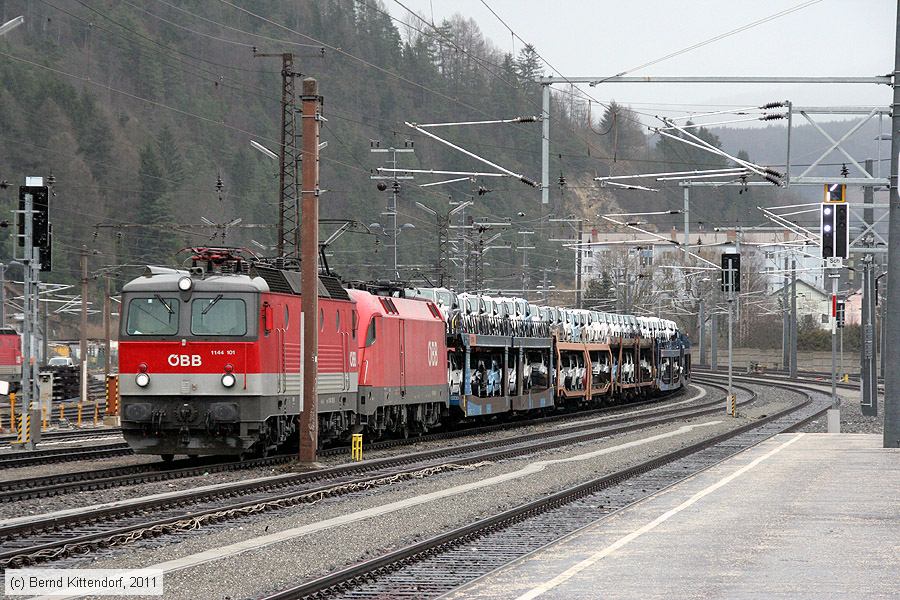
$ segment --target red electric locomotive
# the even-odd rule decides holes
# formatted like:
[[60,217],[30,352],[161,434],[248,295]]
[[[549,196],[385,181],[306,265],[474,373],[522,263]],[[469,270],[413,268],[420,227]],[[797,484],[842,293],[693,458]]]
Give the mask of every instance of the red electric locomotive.
[[[121,423],[126,440],[137,453],[158,454],[168,461],[176,454],[264,454],[294,438],[302,402],[302,335],[300,273],[246,261],[229,249],[195,249],[191,271],[153,267],[124,286],[120,349]],[[448,408],[444,320],[431,302],[375,296],[363,290],[347,290],[334,278],[321,276],[319,288],[318,398],[320,442],[347,438],[351,433],[366,430],[371,433],[421,431],[438,424]]]
[[447,415],[449,406],[449,389],[447,375],[447,351],[444,319],[434,302],[373,294],[362,290],[348,290],[355,303],[366,335],[360,337],[359,358],[360,370],[357,411],[359,422],[378,434],[386,431],[395,434],[422,433],[440,424]]
[[9,382],[11,390],[17,389],[18,385],[21,380],[22,366],[22,341],[21,336],[18,331],[11,327],[2,327],[0,330],[0,380]]

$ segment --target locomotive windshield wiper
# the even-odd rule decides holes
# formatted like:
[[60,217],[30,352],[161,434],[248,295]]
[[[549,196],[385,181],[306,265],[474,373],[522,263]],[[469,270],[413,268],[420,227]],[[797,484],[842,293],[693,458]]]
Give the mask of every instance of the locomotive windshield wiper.
[[211,309],[223,296],[222,294],[218,294],[201,312],[201,315],[206,315]]
[[168,312],[170,314],[174,314],[174,310],[168,305],[161,295],[157,294],[155,294],[155,298],[163,305]]

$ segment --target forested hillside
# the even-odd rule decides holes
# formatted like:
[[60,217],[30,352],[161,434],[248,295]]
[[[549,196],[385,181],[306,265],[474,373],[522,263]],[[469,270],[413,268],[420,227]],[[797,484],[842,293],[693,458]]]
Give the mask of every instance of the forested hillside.
[[[416,154],[403,156],[401,164],[414,169],[485,170],[485,166],[412,132],[404,123],[497,119],[540,114],[540,88],[533,79],[547,70],[533,49],[525,46],[515,57],[494,47],[473,21],[458,16],[434,28],[410,16],[406,24],[392,20],[377,0],[224,1],[0,0],[0,20],[24,14],[25,24],[0,41],[0,177],[11,182],[2,197],[10,210],[24,175],[53,175],[54,270],[50,280],[69,282],[77,279],[78,250],[83,243],[92,249],[91,268],[173,261],[178,248],[209,242],[216,230],[198,227],[206,220],[221,224],[240,217],[243,225],[271,225],[276,221],[277,163],[249,147],[252,139],[277,151],[280,109],[280,59],[254,57],[254,53],[294,52],[296,70],[318,79],[327,118],[321,137],[329,143],[322,155],[322,217],[388,223],[382,213],[390,198],[368,178],[385,156],[370,154],[370,140],[381,140],[382,146],[414,141]],[[433,265],[436,250],[432,217],[415,206],[416,201],[446,212],[448,199],[476,201],[470,214],[513,221],[502,241],[514,246],[521,227],[540,232],[529,261],[535,279],[547,266],[557,281],[571,288],[571,251],[546,240],[555,235],[542,219],[573,214],[595,222],[597,214],[618,206],[639,210],[681,207],[681,189],[673,184],[657,194],[596,187],[590,180],[596,175],[702,168],[725,163],[709,154],[665,141],[656,145],[626,106],[592,104],[566,88],[556,89],[552,112],[551,206],[541,207],[539,191],[512,179],[468,181],[446,186],[419,188],[437,177],[422,175],[401,184],[399,223],[413,223],[400,237],[400,263]],[[540,122],[491,126],[449,128],[441,131],[459,144],[529,178],[540,180]],[[348,277],[367,278],[388,276],[384,236],[349,234],[334,246],[331,264]],[[692,208],[696,219],[759,221],[751,212],[759,200],[736,202],[731,191],[696,191]],[[521,257],[510,249],[494,252],[485,272],[493,287],[516,286],[522,281]],[[226,244],[273,243],[273,228],[230,228]],[[658,222],[663,231],[680,220],[675,216]],[[117,278],[121,283],[135,272],[125,268]],[[752,190],[755,198],[772,195],[768,190]],[[9,230],[5,230],[7,257],[11,251]],[[715,141],[713,134],[700,128],[699,135]]]

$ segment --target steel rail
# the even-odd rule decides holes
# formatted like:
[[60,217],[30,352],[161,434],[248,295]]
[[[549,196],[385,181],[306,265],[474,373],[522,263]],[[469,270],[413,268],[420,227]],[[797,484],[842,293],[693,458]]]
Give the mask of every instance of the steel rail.
[[[806,390],[783,384],[761,383],[755,379],[754,384],[785,388],[803,394],[807,398],[804,402],[784,409],[757,421],[630,467],[569,488],[545,498],[526,503],[481,520],[316,579],[264,596],[265,600],[284,600],[309,597],[322,598],[336,596],[357,586],[367,584],[366,594],[381,597],[391,597],[391,593],[381,594],[372,586],[378,579],[411,564],[454,550],[466,544],[571,503],[579,499],[654,470],[752,431],[769,425],[813,405],[812,392],[821,394],[821,390]],[[814,408],[779,432],[793,430],[824,414],[828,407],[826,402]],[[717,464],[747,448],[734,446],[725,456],[704,468]],[[427,582],[410,581],[413,589],[429,590]],[[767,434],[746,447],[751,446],[771,436]],[[558,531],[555,540],[569,532]],[[681,480],[694,473],[686,472],[681,474]],[[442,577],[442,573],[434,573],[433,577]],[[472,580],[482,573],[471,574]],[[478,547],[486,548],[482,541]]]
[[71,447],[46,449],[31,451],[13,451],[0,453],[0,470],[33,465],[111,457],[132,454],[131,448],[124,442],[119,442],[88,447]]
[[[62,515],[37,516],[26,521],[0,526],[0,567],[5,568],[44,560],[134,540],[136,531],[148,537],[176,530],[179,524],[193,528],[199,523],[213,522],[243,515],[237,511],[259,512],[349,492],[346,487],[366,485],[386,476],[406,476],[427,469],[465,466],[482,462],[506,459],[718,412],[723,401],[719,398],[705,403],[653,412],[649,416],[611,418],[595,423],[578,424],[551,433],[543,432],[350,464],[297,474],[222,485],[212,490],[186,490],[156,498],[138,499],[110,506],[89,507]],[[211,504],[186,514],[183,507],[204,502]],[[749,396],[742,404],[755,400],[755,395],[747,389]],[[155,519],[147,520],[146,515],[155,515]],[[317,487],[310,485],[324,482]]]
[[[290,463],[296,457],[291,453],[266,457],[225,462],[207,457],[177,461],[169,464],[155,463],[114,467],[107,469],[80,471],[0,482],[0,503],[26,499],[49,497],[77,491],[106,489],[123,486],[191,477],[208,471],[221,472]],[[508,421],[501,423],[433,433],[406,439],[391,439],[369,443],[364,446],[364,451],[387,449],[424,442],[460,438],[561,421],[582,419],[599,414],[610,414],[650,405],[658,405],[665,409],[665,402],[673,397],[672,392],[644,401],[585,410],[567,411],[548,416]],[[347,446],[320,449],[319,456],[335,456],[347,453]]]

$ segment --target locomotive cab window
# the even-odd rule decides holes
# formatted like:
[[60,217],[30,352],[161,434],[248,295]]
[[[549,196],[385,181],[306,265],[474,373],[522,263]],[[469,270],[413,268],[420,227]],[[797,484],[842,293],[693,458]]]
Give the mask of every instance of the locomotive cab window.
[[369,347],[375,343],[376,337],[376,319],[373,317],[370,322],[367,330],[365,347]]
[[144,335],[148,336],[161,335],[167,336],[176,334],[179,326],[179,299],[172,297],[163,297],[158,294],[152,297],[137,297],[132,299],[128,306],[128,314],[126,324],[126,334],[135,336]]
[[246,303],[240,298],[224,298],[219,295],[212,298],[197,298],[192,301],[191,308],[191,334],[198,335],[244,336],[247,332]]

